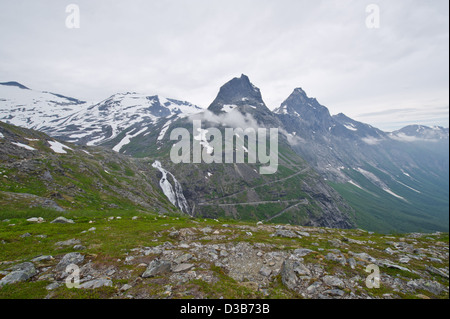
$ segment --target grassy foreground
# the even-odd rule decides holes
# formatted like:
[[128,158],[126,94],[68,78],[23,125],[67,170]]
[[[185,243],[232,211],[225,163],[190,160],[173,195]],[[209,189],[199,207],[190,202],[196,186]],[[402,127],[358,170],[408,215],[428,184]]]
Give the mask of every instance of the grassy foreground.
[[[345,279],[345,285],[340,288],[339,297],[361,298],[448,298],[448,279],[441,275],[431,274],[426,266],[448,269],[448,259],[442,263],[432,258],[437,251],[448,255],[449,238],[447,233],[427,234],[415,237],[402,235],[382,235],[359,230],[344,230],[294,226],[258,225],[229,220],[194,219],[183,216],[163,216],[118,210],[113,212],[72,212],[64,217],[74,219],[74,224],[58,224],[49,222],[62,213],[35,211],[21,218],[11,218],[0,221],[0,280],[7,274],[10,267],[21,262],[27,262],[40,255],[54,256],[52,260],[35,263],[39,273],[28,281],[0,287],[0,298],[177,298],[311,298],[299,288],[291,289],[284,284],[282,276],[283,262],[295,249],[304,248],[312,251],[302,258],[302,262],[320,271],[320,277],[331,275]],[[329,253],[340,253],[347,258],[366,252],[376,259],[394,259],[385,249],[392,247],[392,242],[401,242],[414,245],[415,249],[422,250],[420,259],[411,259],[406,266],[411,272],[389,267],[381,267],[381,288],[371,290],[365,286],[366,262],[355,256],[357,266],[353,268],[329,258]],[[78,250],[85,258],[83,264],[112,281],[112,286],[90,289],[69,289],[63,284],[51,290],[46,288],[58,278],[53,268],[64,255]],[[158,275],[148,278],[140,277],[154,258],[174,258],[187,253],[193,254],[192,268],[185,272]],[[397,279],[405,283],[425,277],[447,288],[438,295],[423,289],[413,290],[393,288],[392,282]],[[254,265],[273,267],[270,277],[240,273]],[[309,234],[295,237],[273,236],[277,229],[300,230]],[[85,247],[75,251],[73,246],[66,246],[56,243],[76,239]],[[34,223],[26,220],[32,213],[43,213],[44,223]],[[320,281],[319,277],[311,274],[307,286]],[[162,253],[151,248],[166,246]],[[235,265],[226,266],[228,260],[235,260]],[[258,257],[251,255],[258,250]],[[228,251],[226,256],[221,250]],[[150,251],[145,255],[142,251]]]

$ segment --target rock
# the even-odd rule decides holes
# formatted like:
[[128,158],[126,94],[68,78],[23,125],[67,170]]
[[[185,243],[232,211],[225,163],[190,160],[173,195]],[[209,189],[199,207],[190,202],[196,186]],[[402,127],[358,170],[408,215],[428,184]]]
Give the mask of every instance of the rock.
[[342,246],[342,242],[338,239],[331,239],[333,240],[328,240],[328,243],[333,246],[335,247],[339,247],[338,248]]
[[61,286],[61,283],[57,282],[52,282],[54,283],[51,283],[48,285],[46,287],[47,290],[53,290]]
[[285,260],[283,263],[280,271],[281,275],[282,282],[286,287],[290,289],[294,289],[296,287],[297,283],[297,277],[294,271],[294,261],[289,260]]
[[275,234],[275,236],[279,237],[290,238],[297,238],[298,236],[293,232],[288,230],[278,229]]
[[172,270],[175,273],[186,271],[190,270],[191,269],[195,266],[194,264],[184,263],[183,263],[174,267]]
[[30,262],[26,262],[16,265],[11,268],[12,272],[11,272],[3,278],[0,281],[0,287],[1,287],[7,284],[11,284],[25,281],[37,274],[37,271],[34,265]]
[[30,261],[34,262],[39,263],[37,262],[49,261],[55,259],[52,256],[48,255],[42,255],[44,256],[40,256],[36,257]]
[[80,264],[84,261],[84,257],[82,254],[75,252],[71,253],[69,253],[65,255],[57,265],[56,268],[56,270],[61,271],[65,271],[66,267],[71,264],[79,265]]
[[135,259],[135,257],[133,256],[129,256],[125,258],[125,262],[128,263],[129,263]]
[[153,277],[162,274],[169,272],[170,272],[171,268],[171,264],[169,261],[154,259],[149,265],[146,270],[141,276],[143,278]]
[[354,258],[353,259],[352,257],[347,260],[347,261],[351,268],[351,269],[355,269],[355,268],[357,264]]
[[345,285],[343,281],[339,278],[335,276],[334,276],[327,275],[322,278],[323,283],[328,286],[333,287],[345,288]]
[[70,224],[74,224],[74,221],[70,219],[68,219],[64,217],[59,217],[57,218],[50,223],[57,223]]
[[226,257],[230,255],[229,254],[226,250],[221,250],[220,253],[221,258],[222,257]]
[[31,234],[29,233],[24,233],[26,234],[22,234],[20,237],[22,238],[31,237]]
[[362,245],[367,243],[364,241],[357,240],[350,238],[344,237],[343,236],[342,241],[347,242],[353,244],[357,244]]
[[432,266],[427,265],[426,268],[427,271],[433,274],[436,274],[448,279],[449,279],[449,274],[448,274],[443,271]]
[[397,269],[408,272],[411,272],[408,268],[397,265],[387,260],[380,260],[376,263],[379,265],[381,265],[390,268]]
[[311,276],[311,271],[303,264],[299,262],[294,262],[294,272],[298,274],[300,276]]
[[41,223],[45,222],[43,221],[45,220],[41,217],[34,217],[27,219],[28,222]]
[[377,260],[368,254],[366,253],[359,253],[357,254],[352,252],[348,252],[352,255],[357,258],[368,262],[375,263]]
[[307,232],[301,231],[296,231],[297,234],[304,237],[308,237],[311,235]]
[[397,252],[393,250],[389,247],[385,249],[385,252],[391,255],[395,254]]
[[112,287],[112,281],[108,279],[97,279],[89,281],[88,281],[82,284],[80,284],[80,288],[87,289],[95,289],[106,286],[108,287]]
[[264,266],[260,269],[259,274],[261,274],[262,276],[269,277],[271,275],[272,271],[271,269],[265,266]]
[[342,297],[345,293],[345,292],[339,289],[330,289],[332,290],[327,290],[322,293],[325,294],[329,295]]
[[96,230],[96,228],[94,227],[91,228],[87,230],[91,232],[92,232]]
[[120,289],[121,292],[126,291],[132,288],[132,286],[128,284],[124,284]]
[[325,258],[328,260],[340,263],[344,265],[345,265],[346,261],[346,259],[342,254],[338,255],[333,253],[328,253]]
[[438,263],[442,263],[442,260],[438,258],[429,257],[429,260],[432,262]]
[[175,231],[170,232],[168,236],[171,238],[174,238],[175,239],[179,237],[180,236],[180,232],[175,230]]
[[445,287],[441,284],[435,281],[429,281],[422,279],[415,279],[417,280],[412,280],[407,283],[407,286],[415,290],[419,289],[424,290],[426,290],[431,293],[437,296],[438,296],[444,291],[448,291],[448,286],[447,288]]
[[193,258],[193,255],[188,253],[186,254],[184,254],[178,257],[173,261],[177,264],[179,264],[184,263],[188,261]]
[[322,287],[322,283],[319,281],[317,281],[315,282],[306,289],[307,293],[311,294],[315,292],[321,285]]
[[86,247],[82,245],[76,245],[72,248],[75,250],[82,250],[86,249]]
[[407,264],[410,260],[410,258],[408,257],[401,257],[399,260],[400,264],[401,263]]
[[70,240],[62,241],[55,243],[55,246],[72,246],[74,245],[81,244],[81,241],[77,239],[68,239]]
[[206,228],[200,229],[201,232],[206,233],[212,233],[213,231],[213,229],[209,227],[204,227]]
[[303,248],[298,248],[300,249],[295,249],[293,253],[295,255],[299,257],[303,257],[315,251],[312,250]]

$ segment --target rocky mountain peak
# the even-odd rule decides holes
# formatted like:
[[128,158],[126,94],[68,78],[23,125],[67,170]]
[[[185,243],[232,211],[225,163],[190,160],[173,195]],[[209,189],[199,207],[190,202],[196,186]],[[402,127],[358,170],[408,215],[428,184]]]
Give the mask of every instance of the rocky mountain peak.
[[216,98],[208,108],[211,111],[216,113],[220,112],[224,112],[224,106],[232,106],[233,108],[237,106],[249,106],[267,109],[263,101],[261,93],[259,89],[251,83],[247,75],[242,74],[239,78],[234,78],[225,84],[221,87],[218,94]]

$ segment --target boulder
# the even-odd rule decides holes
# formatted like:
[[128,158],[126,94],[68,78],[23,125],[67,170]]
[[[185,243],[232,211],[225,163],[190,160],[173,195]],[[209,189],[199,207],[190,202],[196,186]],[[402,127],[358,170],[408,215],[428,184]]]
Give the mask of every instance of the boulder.
[[154,259],[149,265],[146,270],[141,276],[141,277],[145,278],[152,277],[169,272],[170,272],[171,268],[171,264],[169,261]]
[[74,224],[74,221],[70,219],[68,219],[64,217],[59,217],[57,218],[50,223],[55,223],[70,224]]

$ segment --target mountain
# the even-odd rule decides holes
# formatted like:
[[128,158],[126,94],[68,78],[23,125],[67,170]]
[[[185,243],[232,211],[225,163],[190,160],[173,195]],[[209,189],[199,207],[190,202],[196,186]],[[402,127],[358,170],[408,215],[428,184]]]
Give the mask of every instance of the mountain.
[[389,136],[393,139],[409,142],[416,141],[428,141],[449,140],[449,129],[437,126],[431,127],[424,126],[420,125],[410,125],[398,130],[390,133]]
[[148,96],[136,93],[127,92],[113,95],[107,99],[79,111],[61,119],[58,127],[48,131],[51,135],[74,143],[90,145],[100,145],[113,140],[119,136],[123,137],[112,147],[115,151],[120,151],[122,147],[126,145],[128,140],[135,136],[147,133],[156,125],[161,121],[182,117],[198,112],[203,109],[188,102],[157,96]]
[[423,126],[409,126],[391,133],[384,132],[367,124],[356,121],[342,114],[331,116],[327,108],[319,104],[316,99],[309,98],[302,89],[296,89],[275,111],[287,131],[299,138],[300,142],[293,145],[293,149],[304,158],[347,200],[356,211],[357,222],[361,227],[379,231],[393,230],[404,231],[438,229],[448,231],[448,201],[449,187],[448,178],[449,174],[448,129],[440,128],[430,128]]
[[[172,204],[188,214],[210,217],[228,217],[347,228],[356,226],[381,232],[402,231],[448,231],[449,183],[448,129],[439,127],[409,126],[395,132],[384,132],[368,124],[356,121],[343,114],[331,115],[327,108],[299,87],[272,113],[265,104],[260,91],[244,74],[224,84],[206,111],[188,102],[134,93],[118,93],[98,103],[89,103],[52,93],[34,91],[17,82],[7,82],[0,85],[0,119],[24,127],[38,129],[59,140],[80,145],[101,146],[138,159],[151,158],[157,187]],[[279,128],[279,162],[277,174],[261,176],[258,172],[261,165],[245,163],[239,164],[173,164],[170,158],[170,151],[175,142],[169,139],[173,128],[186,128],[191,137],[191,154],[193,142],[211,148],[210,141],[201,137],[211,127],[223,132],[225,127],[238,128]],[[236,134],[236,140],[243,141],[244,157],[248,159],[248,141]],[[203,121],[200,132],[193,132],[192,123],[195,119]],[[178,196],[176,190],[181,188],[183,196]]]
[[[235,164],[216,163],[208,164],[173,164],[168,157],[173,143],[167,133],[158,141],[156,150],[148,139],[155,139],[156,133],[148,135],[147,153],[142,154],[145,143],[135,137],[133,144],[134,155],[157,156],[182,184],[185,195],[193,214],[212,218],[231,217],[236,219],[283,222],[307,225],[319,225],[333,227],[348,228],[354,226],[352,210],[334,190],[299,156],[292,149],[284,132],[279,132],[279,160],[277,173],[270,175],[262,175],[259,170],[262,164],[252,164],[248,162],[248,149],[251,147],[243,136],[236,134],[236,140],[242,140],[246,162]],[[210,141],[199,137],[199,132],[193,132],[192,124],[193,120],[202,120],[202,129],[205,133],[212,128],[219,130],[224,137],[224,128],[281,127],[282,123],[267,107],[262,99],[259,89],[250,82],[247,76],[243,75],[241,77],[232,79],[221,87],[218,95],[207,110],[170,123],[165,127],[168,132],[175,128],[184,128],[190,132],[192,138],[191,152],[197,139],[201,139],[200,144],[207,148]],[[221,150],[213,149],[224,158],[225,149],[225,145]],[[237,152],[237,146],[233,147],[233,157]]]
[[[207,109],[215,115],[235,114],[238,112],[244,115],[251,115],[254,120],[262,127],[278,127],[282,125],[281,123],[273,114],[263,101],[260,89],[252,84],[246,75],[242,74],[239,78],[234,78],[221,87],[217,96]],[[232,117],[232,115],[228,115],[227,117]]]
[[79,110],[87,107],[87,103],[73,98],[48,92],[43,92],[32,90],[17,82],[5,82],[0,84],[0,120],[19,126],[44,131],[58,127],[60,119],[70,115]]
[[[89,103],[58,94],[32,90],[17,82],[0,83],[0,120],[16,125],[45,132],[53,137],[66,141],[83,145],[98,145],[113,140],[122,133],[128,132],[136,127],[143,134],[145,129],[152,126],[165,119],[180,117],[201,111],[202,109],[188,102],[157,96],[148,96],[136,93],[118,93],[98,103]],[[119,140],[114,146],[120,150]],[[124,139],[121,145],[126,145]]]

